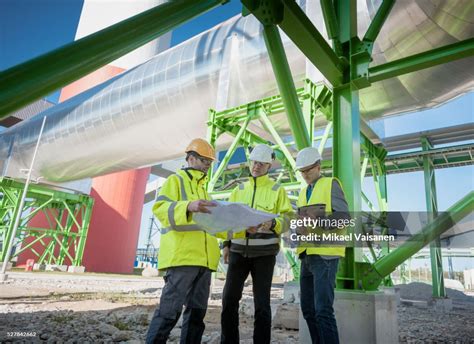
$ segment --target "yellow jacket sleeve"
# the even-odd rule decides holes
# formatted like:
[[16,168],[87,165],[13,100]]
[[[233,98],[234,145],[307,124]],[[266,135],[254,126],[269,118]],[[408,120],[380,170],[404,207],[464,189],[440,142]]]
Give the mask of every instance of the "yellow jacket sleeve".
[[284,188],[280,187],[278,191],[278,195],[277,202],[276,213],[280,215],[276,219],[276,224],[274,228],[275,233],[280,234],[285,231],[289,229],[289,217],[293,211],[290,201]]
[[163,227],[166,228],[176,229],[176,226],[187,225],[192,224],[191,216],[188,216],[187,212],[187,208],[190,201],[185,200],[181,200],[182,196],[180,193],[180,186],[178,178],[176,175],[171,175],[165,182],[161,189],[156,202],[153,206],[152,210],[154,214],[158,219]]

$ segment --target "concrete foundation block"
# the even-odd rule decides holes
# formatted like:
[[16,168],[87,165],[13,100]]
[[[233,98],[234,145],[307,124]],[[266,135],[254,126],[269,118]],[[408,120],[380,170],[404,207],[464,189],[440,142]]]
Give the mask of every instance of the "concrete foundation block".
[[379,290],[383,292],[386,294],[391,294],[396,295],[397,305],[398,306],[399,306],[401,302],[400,299],[400,288],[398,287],[384,287]]
[[[398,344],[397,294],[392,294],[381,292],[368,292],[336,291],[335,302],[334,306],[339,334],[340,343],[363,344]],[[300,343],[311,343],[309,332],[307,325],[300,310],[299,315],[299,321],[300,329],[299,333]]]
[[454,308],[453,307],[452,299],[448,298],[432,298],[428,303],[428,305],[434,308],[434,310],[441,312],[445,312],[450,311]]
[[159,274],[158,269],[156,269],[152,267],[146,267],[142,272],[142,276],[145,277],[158,277]]
[[85,267],[83,266],[69,266],[67,270],[67,272],[72,273],[84,273],[85,271]]
[[291,303],[286,304],[282,304],[277,307],[275,315],[272,321],[273,327],[276,328],[290,329],[295,330],[299,329],[299,320],[298,316],[300,309],[299,304]]
[[44,271],[46,267],[46,265],[44,264],[35,263],[33,266],[33,271]]
[[283,297],[283,301],[286,303],[295,303],[299,304],[300,302],[300,290],[299,281],[292,281],[284,284]]
[[68,267],[65,265],[64,265],[46,264],[45,271],[55,271],[66,272]]

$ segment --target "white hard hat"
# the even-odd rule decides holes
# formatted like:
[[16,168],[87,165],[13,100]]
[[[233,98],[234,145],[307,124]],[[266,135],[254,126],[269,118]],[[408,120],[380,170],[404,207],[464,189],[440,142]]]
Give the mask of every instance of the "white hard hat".
[[312,147],[308,147],[299,151],[298,155],[297,155],[295,168],[298,170],[312,165],[321,160],[321,156],[316,148]]
[[261,162],[266,163],[272,163],[273,159],[274,159],[274,155],[273,151],[271,147],[265,144],[257,144],[250,153],[249,160]]

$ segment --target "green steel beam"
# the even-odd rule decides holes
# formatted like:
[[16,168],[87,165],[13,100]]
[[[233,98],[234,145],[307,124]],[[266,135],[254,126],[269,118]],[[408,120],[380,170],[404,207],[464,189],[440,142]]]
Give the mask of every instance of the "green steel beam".
[[450,62],[474,55],[474,37],[460,42],[445,46],[404,58],[369,68],[369,82],[371,83],[387,79],[438,65]]
[[290,69],[278,29],[275,25],[266,25],[264,28],[264,38],[278,86],[285,108],[289,124],[298,149],[302,149],[311,145],[302,110],[298,99]]
[[[430,248],[432,281],[432,295],[436,298],[446,297],[446,293],[444,283],[441,246],[440,237],[436,237],[430,244]],[[425,193],[428,217],[428,221],[432,221],[437,217],[438,213],[437,197],[436,188],[435,171],[432,160],[428,154],[423,157],[424,179]],[[423,151],[428,151],[433,148],[428,138],[422,136],[421,141]]]
[[241,0],[246,9],[252,13],[264,26],[274,25],[278,25],[304,54],[325,77],[333,86],[341,85],[343,70],[345,66],[312,23],[303,11],[294,0],[261,1],[253,0]]
[[363,40],[369,42],[373,43],[376,39],[391,10],[395,4],[395,0],[383,0],[379,7],[375,16],[371,22],[364,36]]
[[371,142],[366,136],[362,134],[361,137],[361,145],[364,150],[369,156],[369,157],[378,159],[383,161],[387,155],[387,151],[382,144],[378,144],[376,145]]
[[294,0],[282,0],[284,7],[283,19],[278,25],[313,64],[335,88],[342,83],[343,73],[345,65],[339,58],[303,11]]
[[321,0],[321,7],[324,19],[325,26],[328,34],[328,37],[333,40],[335,39],[339,39],[339,31],[336,14],[333,4],[332,0]]
[[426,151],[419,151],[392,155],[388,155],[385,161],[385,167],[388,174],[397,173],[401,173],[419,171],[423,171],[423,158],[429,155],[435,169],[441,168],[461,166],[471,165],[474,164],[474,144],[465,144],[463,145],[459,145],[447,147],[431,149]]
[[290,167],[294,170],[295,165],[295,161],[290,152],[283,141],[266,114],[263,110],[260,114],[260,119],[265,128],[272,136],[279,149],[281,150],[285,158],[288,162]]
[[252,118],[253,117],[249,116],[247,118],[236,135],[231,145],[227,151],[222,161],[221,161],[217,170],[212,176],[212,178],[208,186],[208,192],[212,192],[217,181],[226,167],[227,167],[228,163],[234,154],[237,147],[240,142],[241,138],[245,132],[249,123]]
[[0,73],[0,119],[6,117],[9,113],[26,105],[88,74],[156,38],[177,26],[227,1],[227,0],[176,0],[163,3],[153,8],[93,34],[9,69]]
[[400,246],[386,256],[381,258],[371,266],[367,266],[362,278],[362,287],[366,290],[375,290],[385,276],[389,275],[393,271],[406,260],[411,257],[426,245],[454,226],[454,225],[474,211],[474,192],[472,191],[457,202],[445,212],[437,217],[419,232],[411,237]]

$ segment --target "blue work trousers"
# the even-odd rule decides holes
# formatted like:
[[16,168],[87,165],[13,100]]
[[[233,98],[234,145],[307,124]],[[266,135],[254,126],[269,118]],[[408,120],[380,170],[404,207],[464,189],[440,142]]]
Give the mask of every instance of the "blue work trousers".
[[166,342],[171,331],[178,321],[184,305],[186,306],[183,316],[180,344],[197,343],[201,343],[201,339],[205,328],[204,319],[206,313],[209,295],[211,278],[211,272],[208,268],[196,266],[181,266],[177,267],[168,268],[164,277],[165,281],[165,285],[162,291],[159,305],[155,311],[149,327],[146,339],[146,344],[160,344]]
[[333,307],[334,299],[334,291],[339,258],[325,259],[318,255],[305,255],[301,260],[300,287],[300,300],[303,316],[307,323],[312,341],[312,343],[323,344],[339,344],[338,331]]

